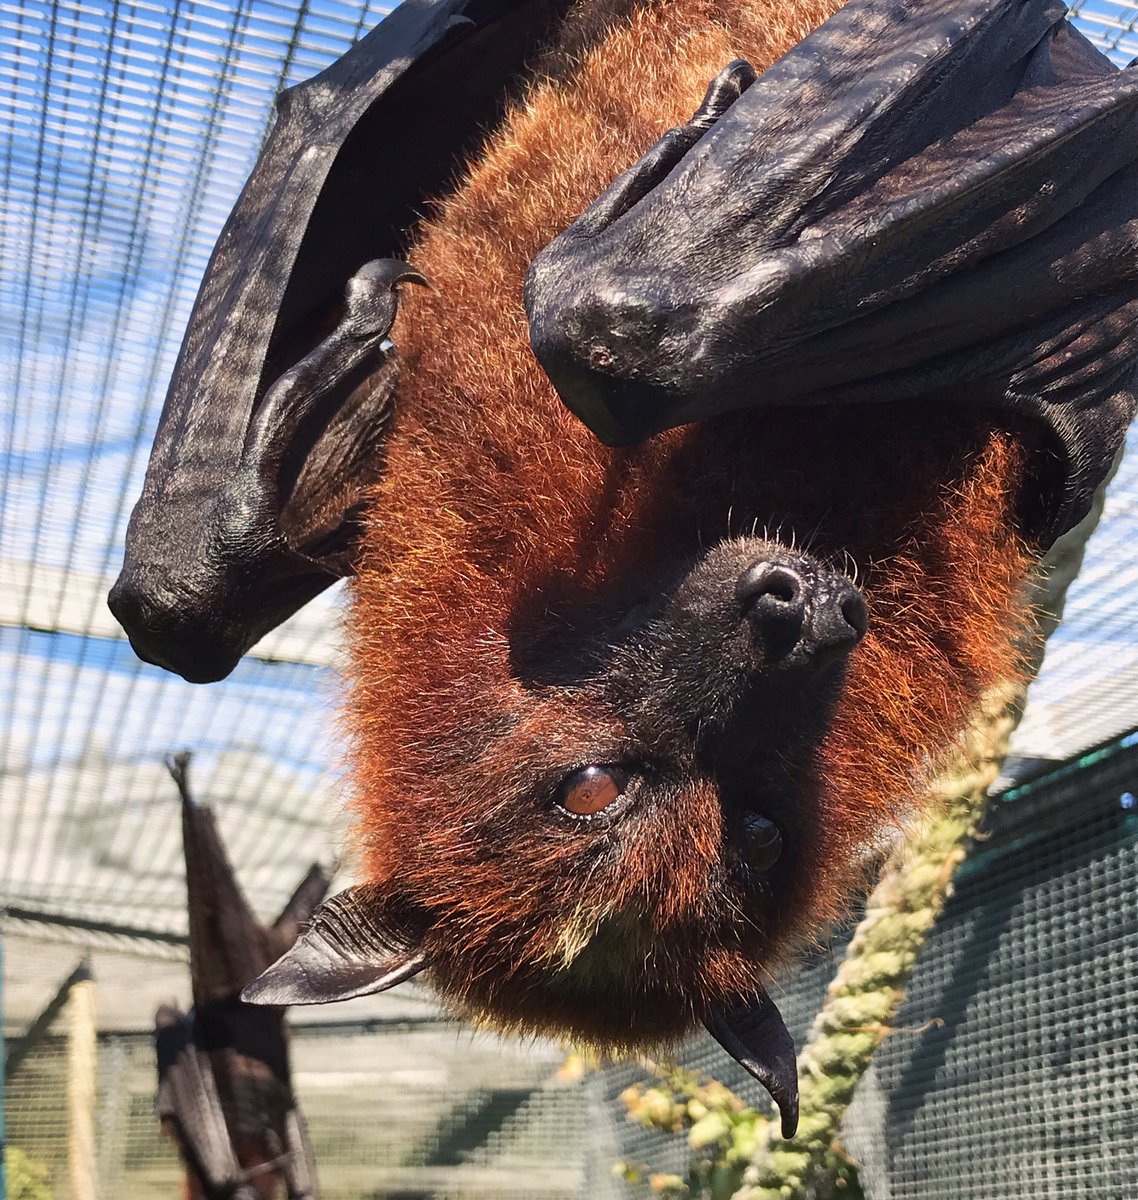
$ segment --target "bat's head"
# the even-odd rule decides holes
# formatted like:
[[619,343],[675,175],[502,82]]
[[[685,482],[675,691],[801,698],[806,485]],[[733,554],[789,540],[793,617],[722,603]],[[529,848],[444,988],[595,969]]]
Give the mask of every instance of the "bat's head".
[[[819,824],[816,751],[841,690],[849,653],[867,630],[865,601],[847,576],[777,543],[748,538],[725,540],[676,576],[659,579],[626,610],[598,616],[591,635],[515,641],[514,671],[534,697],[513,726],[490,738],[454,800],[468,806],[478,796],[475,836],[491,851],[477,866],[496,903],[475,914],[468,898],[448,914],[453,928],[431,939],[435,977],[469,1008],[510,1024],[550,1028],[603,1043],[636,1044],[679,1036],[693,1020],[760,992],[771,954],[797,926],[805,903],[798,884],[818,872],[813,831]],[[470,893],[456,873],[438,895]],[[472,959],[464,933],[470,924],[481,925]],[[473,827],[455,830],[455,851]]]
[[[695,976],[724,949],[708,939],[710,919],[735,946],[741,913],[752,952],[765,942],[764,926],[793,900],[791,882],[810,870],[810,830],[822,819],[812,808],[814,759],[842,686],[849,654],[867,631],[867,610],[861,593],[847,574],[808,554],[756,537],[728,538],[688,563],[674,563],[658,583],[640,576],[638,591],[618,590],[615,606],[588,605],[588,630],[517,609],[518,627],[498,671],[464,673],[452,682],[467,692],[460,720],[417,758],[426,770],[412,785],[407,760],[402,774],[411,792],[441,815],[426,822],[440,843],[421,858],[428,887],[440,896],[404,896],[400,904],[428,926],[432,966],[482,978],[515,972],[514,939],[545,976],[542,993],[573,992],[581,972],[599,978],[611,972],[614,989],[627,974],[628,958],[607,959],[602,927],[638,928],[645,944],[662,936],[697,937],[687,962],[662,943],[649,961],[650,985],[638,963],[632,992],[691,994]],[[461,899],[474,890],[471,869],[493,873],[513,898],[509,915],[497,910],[483,953],[491,957],[473,969],[461,929],[475,919]],[[612,1037],[612,1014],[597,1012],[587,1018]],[[453,716],[434,702],[432,725]],[[502,939],[504,914],[517,928]],[[443,811],[461,814],[458,823],[441,820]]]
[[762,998],[772,956],[803,923],[812,882],[823,869],[817,750],[840,694],[850,653],[867,631],[867,611],[861,593],[846,573],[776,541],[729,537],[693,559],[674,551],[658,564],[657,575],[624,579],[606,599],[550,612],[531,594],[513,609],[514,634],[498,646],[497,670],[474,669],[452,678],[448,699],[419,705],[418,720],[453,721],[417,753],[403,745],[400,822],[416,846],[385,885],[345,893],[325,907],[297,948],[254,988],[260,1000],[331,1000],[383,988],[426,966],[435,985],[468,1015],[506,1027],[536,1028],[613,1047],[675,1040],[693,1024]]
[[840,692],[849,653],[866,631],[866,605],[850,579],[813,558],[761,539],[726,540],[668,579],[642,579],[643,595],[624,594],[614,610],[593,613],[591,626],[555,630],[535,613],[522,611],[510,654],[513,683],[508,693],[464,679],[483,715],[472,725],[465,713],[456,754],[445,754],[434,789],[445,823],[421,813],[424,842],[414,904],[426,923],[418,945],[438,985],[468,1011],[506,1025],[540,1027],[607,1044],[639,1044],[679,1036],[694,1020],[760,990],[770,952],[797,925],[805,903],[799,884],[817,872],[815,828],[822,823],[815,774],[817,748]]

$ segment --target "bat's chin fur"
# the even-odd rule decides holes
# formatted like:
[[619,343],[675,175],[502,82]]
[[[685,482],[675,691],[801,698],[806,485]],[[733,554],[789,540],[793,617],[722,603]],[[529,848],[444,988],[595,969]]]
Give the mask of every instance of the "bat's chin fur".
[[537,1033],[611,1051],[651,1050],[680,1041],[709,1015],[757,993],[771,982],[770,970],[757,953],[723,951],[704,945],[705,931],[692,929],[689,936],[650,937],[647,928],[633,929],[630,921],[619,917],[596,932],[570,965],[518,963],[505,978],[495,973],[471,983],[468,964],[453,974],[436,968],[429,977],[436,988],[466,1019],[501,1030]]
[[[440,995],[464,1013],[499,1026],[545,1030],[610,1046],[647,1045],[677,1038],[711,1010],[762,987],[787,947],[839,913],[859,879],[862,848],[895,821],[990,682],[1016,673],[1022,583],[1033,557],[1015,531],[1016,506],[1030,451],[1012,423],[958,407],[919,414],[891,405],[770,411],[708,421],[621,451],[603,447],[560,404],[528,346],[521,287],[529,260],[667,127],[687,118],[725,62],[744,56],[761,69],[830,13],[833,3],[675,0],[640,5],[559,79],[535,88],[421,232],[411,259],[435,287],[406,296],[393,335],[404,363],[384,479],[376,486],[352,615],[354,658],[349,712],[363,876],[379,896],[401,897],[432,919],[419,944]],[[755,554],[797,554],[804,543],[818,568],[856,577],[868,603],[870,631],[842,669],[783,670],[773,661],[750,662],[726,597]],[[557,806],[563,779],[588,765],[618,764],[635,783],[611,817],[574,821]],[[736,829],[746,812],[774,821],[785,844],[777,861],[752,877],[737,871]]]

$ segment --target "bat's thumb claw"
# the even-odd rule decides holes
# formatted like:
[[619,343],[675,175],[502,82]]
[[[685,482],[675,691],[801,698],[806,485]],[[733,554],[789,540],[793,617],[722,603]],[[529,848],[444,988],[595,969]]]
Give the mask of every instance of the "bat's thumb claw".
[[747,60],[737,59],[728,64],[709,85],[702,103],[693,116],[689,124],[698,128],[709,129],[724,115],[731,106],[756,80],[757,74],[754,68]]
[[411,265],[399,259],[377,259],[364,264],[349,280],[345,289],[345,305],[344,320],[353,327],[352,332],[356,337],[385,335],[394,321],[396,306],[396,288],[399,283],[408,282],[430,287],[429,281]]
[[400,259],[389,258],[372,260],[362,265],[349,282],[349,288],[356,284],[372,288],[390,288],[403,281],[409,281],[426,284],[427,280],[414,266]]

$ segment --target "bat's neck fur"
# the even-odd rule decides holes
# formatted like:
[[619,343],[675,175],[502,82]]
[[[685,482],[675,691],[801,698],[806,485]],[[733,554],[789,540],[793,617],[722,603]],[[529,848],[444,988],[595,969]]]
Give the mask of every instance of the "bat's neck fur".
[[[872,631],[855,653],[836,719],[817,756],[819,829],[797,876],[774,907],[769,940],[773,949],[839,911],[861,846],[902,813],[924,769],[953,739],[985,685],[1018,669],[1011,639],[1019,620],[1017,596],[1031,557],[1012,529],[1026,453],[1013,430],[987,415],[920,415],[907,408],[762,410],[675,431],[628,450],[605,449],[561,404],[530,351],[521,291],[529,259],[669,127],[689,118],[709,82],[729,60],[745,56],[761,71],[831,13],[833,0],[582,0],[545,72],[423,228],[412,258],[436,289],[406,291],[394,336],[403,360],[399,407],[356,594],[354,683],[350,714],[367,877],[447,913],[464,942],[462,959],[435,973],[451,1000],[514,991],[495,1017],[620,1040],[633,1036],[545,996],[526,1001],[524,959],[559,954],[543,918],[558,910],[582,938],[614,916],[613,904],[561,864],[557,844],[538,841],[531,873],[510,875],[510,848],[496,847],[483,816],[500,800],[502,828],[525,840],[510,805],[535,743],[571,755],[608,716],[563,689],[531,686],[544,641],[570,633],[611,596],[632,598],[659,560],[763,527],[826,555],[853,554],[869,605]],[[706,968],[724,988],[758,983],[725,951]],[[656,845],[661,890],[686,888],[683,862]],[[512,962],[477,955],[512,928]],[[663,1034],[680,1031],[691,1011],[656,1025]]]

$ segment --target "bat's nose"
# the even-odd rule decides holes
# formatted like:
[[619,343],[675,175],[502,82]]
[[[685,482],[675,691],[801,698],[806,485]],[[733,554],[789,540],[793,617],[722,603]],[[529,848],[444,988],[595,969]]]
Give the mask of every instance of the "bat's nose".
[[853,648],[867,632],[868,620],[865,602],[855,585],[845,576],[805,559],[762,560],[749,565],[736,580],[735,594],[764,649],[768,661],[825,661]]
[[768,655],[772,660],[782,659],[793,650],[800,640],[806,615],[806,606],[809,589],[808,580],[801,571],[788,565],[762,560],[751,566],[740,575],[736,584],[735,593],[756,632],[765,644]]
[[852,582],[844,576],[835,574],[828,577],[817,590],[813,610],[813,637],[818,646],[852,647],[864,637],[868,628],[868,615],[865,600]]

